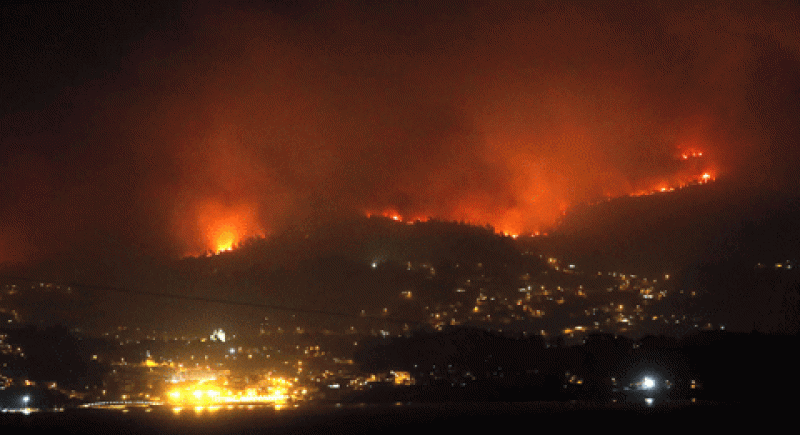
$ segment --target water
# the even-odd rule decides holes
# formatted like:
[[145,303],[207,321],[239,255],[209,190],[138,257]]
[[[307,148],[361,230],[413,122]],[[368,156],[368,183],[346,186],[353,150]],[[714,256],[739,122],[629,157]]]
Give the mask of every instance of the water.
[[330,434],[381,433],[394,430],[420,430],[470,434],[484,431],[518,433],[521,427],[526,431],[546,429],[552,423],[570,430],[597,430],[598,425],[646,424],[653,428],[682,430],[696,429],[705,422],[746,418],[750,415],[764,416],[763,412],[745,412],[749,407],[708,403],[659,405],[655,406],[603,405],[563,402],[534,402],[514,403],[493,402],[487,403],[411,404],[326,406],[274,409],[263,407],[220,408],[215,410],[186,408],[177,413],[170,408],[134,408],[126,410],[69,409],[63,412],[8,415],[0,415],[0,426],[30,433],[39,430],[78,434],[93,433],[177,434],[181,433],[224,434],[262,433],[269,434],[295,434],[321,433]]

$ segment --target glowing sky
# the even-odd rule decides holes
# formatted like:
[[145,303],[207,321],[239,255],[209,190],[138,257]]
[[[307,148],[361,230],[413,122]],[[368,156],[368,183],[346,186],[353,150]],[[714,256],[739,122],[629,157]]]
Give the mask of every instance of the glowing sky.
[[490,224],[502,231],[529,232],[551,228],[564,210],[576,203],[681,185],[706,174],[779,191],[795,185],[798,135],[800,45],[798,8],[790,3],[741,3],[604,2],[480,2],[438,4],[323,2],[272,3],[266,7],[231,7],[205,2],[161,6],[75,7],[69,5],[3,6],[2,47],[2,169],[0,201],[0,262],[22,262],[65,252],[98,252],[107,244],[119,243],[174,256],[226,249],[250,235],[267,235],[299,223],[347,213],[394,212],[406,217],[434,217]]

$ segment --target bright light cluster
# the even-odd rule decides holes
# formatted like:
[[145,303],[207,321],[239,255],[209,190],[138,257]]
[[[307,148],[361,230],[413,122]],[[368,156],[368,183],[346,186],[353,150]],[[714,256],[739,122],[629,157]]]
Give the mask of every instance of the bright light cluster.
[[280,404],[286,402],[289,396],[286,388],[281,386],[275,387],[270,387],[265,394],[255,388],[248,388],[244,391],[234,392],[228,389],[223,389],[211,384],[201,383],[174,389],[168,392],[167,397],[167,402],[173,405],[190,406],[205,406],[226,404],[249,403],[261,403]]

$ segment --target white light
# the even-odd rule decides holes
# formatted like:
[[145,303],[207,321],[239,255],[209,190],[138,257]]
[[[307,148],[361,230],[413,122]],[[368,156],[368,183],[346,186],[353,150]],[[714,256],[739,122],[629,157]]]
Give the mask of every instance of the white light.
[[645,377],[642,382],[642,387],[646,389],[651,389],[655,387],[655,382],[652,378],[646,377]]
[[221,329],[215,329],[209,338],[213,341],[217,341],[224,342],[226,341],[226,333]]
[[26,395],[22,397],[22,401],[26,404],[30,401],[30,396]]
[[652,406],[654,401],[654,399],[652,398],[646,398],[645,401],[648,406]]

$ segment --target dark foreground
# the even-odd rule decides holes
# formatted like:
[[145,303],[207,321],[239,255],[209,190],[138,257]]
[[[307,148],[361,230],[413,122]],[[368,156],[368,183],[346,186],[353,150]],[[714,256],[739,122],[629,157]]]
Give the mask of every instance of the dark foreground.
[[196,433],[201,434],[298,434],[302,433],[347,434],[380,433],[391,430],[419,430],[468,434],[486,432],[529,433],[538,431],[567,430],[571,433],[583,430],[597,432],[604,428],[637,428],[641,430],[676,430],[696,432],[707,431],[718,433],[725,428],[744,427],[740,425],[777,426],[790,417],[778,407],[708,403],[682,404],[665,404],[652,406],[610,405],[546,402],[510,403],[483,403],[360,405],[273,410],[265,409],[248,410],[244,409],[207,411],[184,410],[177,414],[168,409],[132,409],[126,412],[115,410],[68,410],[60,413],[10,414],[0,415],[0,425],[5,433],[24,433],[97,434],[115,433],[158,434]]

